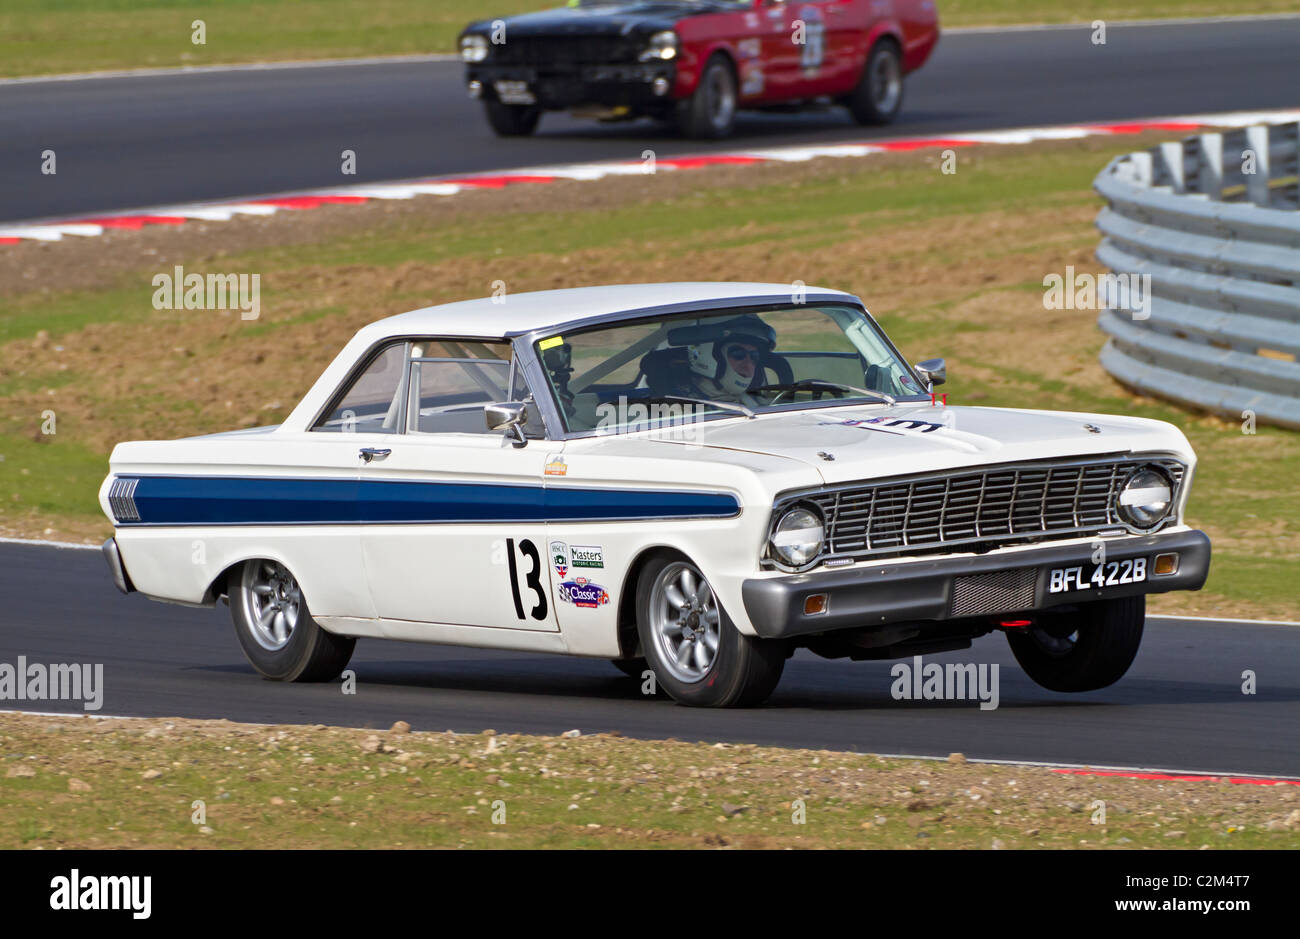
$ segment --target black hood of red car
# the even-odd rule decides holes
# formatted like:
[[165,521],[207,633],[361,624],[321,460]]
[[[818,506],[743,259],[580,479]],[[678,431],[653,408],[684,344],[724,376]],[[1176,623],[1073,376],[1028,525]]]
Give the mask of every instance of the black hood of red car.
[[[503,18],[507,36],[622,35],[672,29],[675,23],[687,17],[729,11],[747,9],[749,5],[723,0],[681,0],[674,2],[659,0],[643,0],[639,2],[589,3],[574,7],[566,7]],[[490,34],[494,20],[480,20],[469,25],[462,34]]]

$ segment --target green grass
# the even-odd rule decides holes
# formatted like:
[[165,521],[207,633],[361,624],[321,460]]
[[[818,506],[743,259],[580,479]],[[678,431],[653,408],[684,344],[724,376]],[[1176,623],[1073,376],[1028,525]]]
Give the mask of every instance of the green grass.
[[[549,8],[561,3],[539,0],[383,0],[26,0],[7,0],[0,9],[0,77],[113,69],[444,52],[453,51],[456,35],[469,21]],[[1089,3],[1062,3],[1057,0],[939,0],[941,26],[1066,22],[1300,10],[1300,0],[1244,0],[1234,5],[1215,0],[1099,0]],[[192,23],[198,18],[206,24],[206,44],[192,43]]]
[[594,737],[555,738],[486,734],[395,733],[172,720],[87,721],[83,719],[6,715],[0,717],[0,849],[24,848],[621,848],[732,847],[747,848],[981,848],[1131,848],[1296,848],[1300,835],[1295,788],[1062,776],[1045,769],[883,759],[865,754]]
[[[486,291],[499,274],[514,291],[555,284],[550,275],[575,257],[582,264],[573,283],[689,278],[794,280],[854,290],[864,296],[897,345],[913,359],[946,354],[951,362],[949,392],[954,403],[1127,414],[1168,421],[1184,429],[1201,458],[1187,518],[1217,534],[1208,591],[1227,609],[1300,618],[1300,604],[1287,574],[1300,530],[1300,434],[1266,427],[1247,437],[1236,424],[1196,417],[1169,403],[1133,399],[1111,382],[1083,383],[1070,371],[999,344],[1001,331],[969,311],[992,293],[998,305],[1014,304],[1028,316],[1041,315],[1041,260],[1027,261],[1046,244],[1066,257],[1089,256],[1098,238],[1091,220],[1098,202],[1089,185],[1099,167],[1131,140],[964,152],[960,172],[937,185],[934,161],[921,153],[903,162],[836,161],[820,172],[756,175],[748,185],[690,187],[664,197],[636,193],[652,179],[592,208],[573,208],[566,188],[554,188],[556,211],[510,211],[508,191],[494,195],[496,210],[460,214],[452,225],[409,213],[310,242],[223,256],[222,269],[262,273],[264,318],[260,323],[230,323],[219,337],[188,338],[185,314],[150,310],[150,270],[126,274],[103,290],[39,290],[0,299],[0,337],[13,348],[46,329],[48,345],[79,342],[74,332],[92,321],[126,324],[140,343],[187,347],[195,364],[246,362],[277,343],[299,347],[313,379],[359,319]],[[141,374],[128,389],[98,391],[97,374],[111,362],[92,359],[91,374],[62,371],[43,354],[25,359],[24,374],[0,374],[0,391],[34,402],[21,413],[1,416],[0,525],[41,512],[56,526],[104,525],[95,498],[108,445],[94,452],[78,442],[92,420],[113,428],[113,440],[227,430],[248,412],[264,422],[277,421],[302,392],[269,365],[252,380],[265,396],[240,411],[205,409],[233,392],[211,376],[199,384],[168,380],[166,368]],[[46,391],[92,395],[94,417],[60,415],[59,436],[53,445],[36,432]],[[843,252],[865,234],[907,232],[882,244],[876,283],[865,282]],[[1093,372],[1104,337],[1085,313],[1072,328],[1073,369]],[[906,304],[879,305],[917,277],[935,285]],[[982,285],[985,264],[1012,270],[1012,278]],[[963,342],[987,343],[979,354],[960,352]],[[975,226],[973,238],[951,237],[961,226]],[[471,282],[456,281],[460,268],[476,271]],[[295,305],[276,314],[277,297]],[[349,326],[329,327],[347,315]]]
[[[28,515],[51,519],[67,516],[90,517],[98,510],[97,492],[107,470],[106,455],[92,451],[75,441],[75,431],[59,425],[55,410],[54,435],[41,434],[39,428],[31,435],[0,434],[0,507],[0,518]],[[36,426],[44,423],[40,415],[34,415],[30,423]]]

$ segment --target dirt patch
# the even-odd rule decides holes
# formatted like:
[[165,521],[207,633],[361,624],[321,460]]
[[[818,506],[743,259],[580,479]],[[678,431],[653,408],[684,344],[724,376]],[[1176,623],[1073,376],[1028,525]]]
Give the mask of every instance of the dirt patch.
[[89,720],[0,713],[0,792],[7,809],[0,817],[0,848],[629,847],[1123,848],[1158,847],[1295,847],[1300,844],[1300,787],[1067,775],[1040,768],[970,764],[957,754],[948,762],[884,759],[872,755],[734,745],[632,740],[610,735],[545,737],[504,734],[450,734],[169,719]]

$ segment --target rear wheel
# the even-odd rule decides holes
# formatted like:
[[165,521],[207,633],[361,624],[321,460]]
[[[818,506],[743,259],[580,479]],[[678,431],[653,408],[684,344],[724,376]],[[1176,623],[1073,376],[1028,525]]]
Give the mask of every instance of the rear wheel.
[[1007,635],[1013,654],[1026,673],[1041,686],[1058,692],[1083,692],[1107,687],[1122,677],[1134,661],[1142,638],[1145,616],[1145,596],[1081,603],[1077,612],[1043,619],[1040,623],[1023,630],[1009,631]]
[[775,688],[781,676],[786,658],[784,643],[744,635],[737,630],[717,600],[707,580],[694,564],[681,557],[660,557],[645,565],[637,584],[637,619],[642,648],[659,685],[679,704],[704,707],[742,707],[762,703]]
[[881,40],[872,49],[858,84],[846,101],[850,111],[857,122],[864,125],[890,124],[900,111],[903,95],[903,75],[900,50],[892,40]]
[[734,128],[737,97],[737,88],[735,75],[728,61],[723,56],[717,55],[708,61],[693,95],[679,104],[678,123],[683,134],[693,138],[716,139],[728,136]]
[[498,136],[527,136],[534,132],[539,122],[541,111],[539,107],[534,105],[510,105],[495,101],[484,101],[485,111],[489,124]]
[[301,590],[292,574],[279,562],[263,559],[249,560],[232,573],[228,586],[228,594],[237,637],[248,661],[265,678],[282,681],[328,681],[337,677],[348,663],[355,645],[355,639],[327,633],[313,619]]

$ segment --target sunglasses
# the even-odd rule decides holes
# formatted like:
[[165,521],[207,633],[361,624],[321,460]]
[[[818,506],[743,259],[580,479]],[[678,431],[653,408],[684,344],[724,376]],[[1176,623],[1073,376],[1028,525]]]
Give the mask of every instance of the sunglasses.
[[761,352],[756,349],[750,349],[740,346],[733,346],[726,347],[726,354],[728,358],[737,361],[741,361],[747,358],[757,363],[761,360]]

